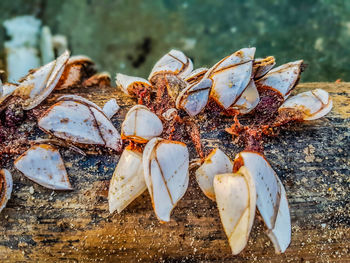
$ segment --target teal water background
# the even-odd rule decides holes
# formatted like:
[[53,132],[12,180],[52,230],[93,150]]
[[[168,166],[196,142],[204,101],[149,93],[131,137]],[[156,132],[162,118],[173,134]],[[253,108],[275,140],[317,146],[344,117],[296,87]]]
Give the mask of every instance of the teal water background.
[[[42,19],[43,24],[49,25],[53,32],[66,35],[69,41],[69,46],[73,54],[84,54],[89,56],[97,63],[99,70],[111,72],[112,76],[117,72],[147,77],[154,63],[165,53],[172,48],[180,49],[193,59],[196,67],[211,66],[223,57],[242,47],[253,46],[257,48],[256,57],[271,55],[275,56],[278,65],[293,60],[304,59],[308,67],[302,78],[302,82],[315,81],[334,81],[338,79],[350,82],[350,1],[344,0],[268,0],[222,1],[199,0],[187,1],[156,0],[152,1],[124,0],[116,1],[108,0],[52,0],[48,1],[38,0],[0,0],[0,22],[17,15],[32,14]],[[0,29],[0,43],[2,47],[5,38],[4,28]]]

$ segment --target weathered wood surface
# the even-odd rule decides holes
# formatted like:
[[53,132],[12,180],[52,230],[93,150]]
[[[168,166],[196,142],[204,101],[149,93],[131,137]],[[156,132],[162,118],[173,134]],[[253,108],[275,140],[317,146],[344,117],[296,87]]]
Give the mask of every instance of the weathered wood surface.
[[[331,113],[324,118],[306,123],[293,125],[290,129],[282,131],[278,137],[270,138],[266,145],[265,154],[285,185],[290,205],[292,221],[292,242],[285,254],[275,255],[272,244],[265,235],[263,224],[256,218],[248,246],[239,256],[232,256],[215,204],[202,194],[192,175],[188,191],[173,212],[171,223],[160,224],[154,214],[148,193],[144,193],[120,214],[109,214],[107,198],[108,184],[119,156],[115,154],[85,157],[71,154],[67,149],[61,149],[74,191],[70,192],[63,192],[48,190],[27,179],[17,171],[11,168],[14,178],[14,189],[11,200],[0,215],[0,262],[87,262],[92,261],[115,262],[159,261],[170,262],[252,262],[350,262],[350,194],[349,159],[350,139],[350,83],[309,83],[299,85],[297,92],[315,88],[323,88],[330,92],[334,102],[334,107]],[[74,91],[101,105],[113,96],[123,108],[113,121],[118,128],[127,110],[133,101],[122,97],[121,93],[114,89],[102,90],[87,89]],[[221,147],[233,157],[240,150],[229,143],[230,137],[222,131],[215,131],[208,135],[204,143],[207,147],[216,145]],[[32,195],[29,190],[31,186],[35,189]],[[221,139],[214,139],[217,135]]]

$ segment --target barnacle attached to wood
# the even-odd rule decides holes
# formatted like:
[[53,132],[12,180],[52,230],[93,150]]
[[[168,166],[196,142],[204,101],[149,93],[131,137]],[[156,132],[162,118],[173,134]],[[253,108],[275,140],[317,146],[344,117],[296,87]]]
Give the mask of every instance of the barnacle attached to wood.
[[284,252],[290,243],[291,239],[291,221],[288,203],[283,185],[278,177],[267,161],[261,154],[247,151],[243,151],[236,156],[234,166],[234,170],[237,171],[244,167],[248,170],[255,183],[257,198],[256,203],[261,216],[267,228],[267,233],[273,244],[277,253]]
[[117,87],[121,89],[124,93],[130,96],[137,96],[141,93],[147,91],[147,89],[151,89],[151,85],[148,80],[138,77],[129,76],[124,74],[118,73],[116,75],[116,83]]
[[38,121],[38,125],[42,130],[59,138],[75,143],[85,145],[99,145],[107,147],[117,151],[121,151],[122,143],[120,135],[111,122],[108,116],[106,116],[102,109],[95,104],[79,96],[64,96],[58,99],[58,102],[49,108]]
[[210,97],[214,99],[216,103],[225,109],[227,109],[235,103],[239,98],[248,85],[250,81],[252,75],[254,55],[255,55],[255,48],[244,48],[223,59],[216,64],[211,68],[208,71],[203,78],[208,78],[212,79],[213,83],[210,95]]
[[256,197],[255,183],[250,174],[245,167],[241,167],[236,173],[219,174],[215,176],[213,184],[215,192],[217,205],[223,227],[228,238],[232,253],[235,255],[241,252],[246,246],[254,220],[255,214],[256,201],[257,195]]
[[206,78],[194,83],[181,91],[176,100],[176,107],[179,109],[184,109],[188,115],[192,117],[200,113],[204,108],[207,104],[209,96],[211,85],[212,87],[212,80]]
[[151,83],[155,83],[158,77],[168,74],[175,75],[179,77],[184,78],[188,76],[192,72],[193,68],[193,63],[183,52],[173,49],[166,54],[160,59],[157,62],[154,66],[148,78]]
[[144,172],[142,158],[142,154],[139,150],[126,147],[123,152],[116,167],[111,180],[110,183],[108,196],[109,208],[110,213],[113,213],[116,209],[119,213],[135,199],[147,189],[144,177]]
[[151,139],[160,135],[163,130],[163,126],[161,120],[157,116],[157,115],[152,112],[146,107],[142,105],[136,105],[130,109],[127,114],[123,123],[122,122],[121,134],[122,138],[132,140],[139,143],[145,143]]
[[145,181],[152,200],[153,207],[156,214],[160,221],[166,222],[170,221],[170,214],[173,209],[186,192],[188,186],[189,178],[188,168],[189,166],[189,154],[186,145],[180,142],[166,140],[159,138],[154,138],[147,143],[143,153],[143,165]]
[[329,113],[332,108],[332,101],[328,93],[321,89],[315,89],[317,90],[308,91],[301,93],[289,98],[282,104],[278,110],[279,116],[283,117],[289,115],[292,119],[294,115],[295,117],[300,119],[295,120],[315,120],[320,118],[324,116]]
[[68,177],[63,161],[59,152],[56,148],[48,144],[41,144],[39,145],[35,145],[18,158],[16,160],[14,163],[15,167],[20,171],[28,178],[33,181],[47,188],[55,190],[72,190],[72,187],[69,181]]
[[197,169],[195,173],[197,182],[204,194],[209,198],[215,201],[215,195],[213,183],[214,177],[218,174],[224,174],[233,172],[233,163],[227,155],[220,149],[216,148],[206,157],[202,165]]

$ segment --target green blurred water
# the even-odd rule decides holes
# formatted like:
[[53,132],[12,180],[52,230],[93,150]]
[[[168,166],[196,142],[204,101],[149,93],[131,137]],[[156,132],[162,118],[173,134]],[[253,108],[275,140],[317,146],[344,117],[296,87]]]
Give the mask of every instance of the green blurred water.
[[[73,54],[85,54],[95,60],[100,70],[109,71],[113,76],[117,72],[147,77],[154,63],[165,53],[172,48],[180,49],[193,59],[195,67],[210,66],[223,57],[242,47],[253,46],[257,47],[257,57],[275,55],[278,64],[303,58],[309,66],[303,76],[301,81],[334,81],[339,78],[350,82],[350,8],[350,0],[264,0],[230,1],[193,0],[183,1],[159,0],[150,1],[124,0],[115,1],[109,0],[53,0],[49,1],[37,0],[0,0],[0,23],[9,18],[17,15],[32,14],[42,19],[43,23],[49,25],[54,33],[66,34]],[[5,38],[4,28],[0,30],[0,44],[2,45]]]

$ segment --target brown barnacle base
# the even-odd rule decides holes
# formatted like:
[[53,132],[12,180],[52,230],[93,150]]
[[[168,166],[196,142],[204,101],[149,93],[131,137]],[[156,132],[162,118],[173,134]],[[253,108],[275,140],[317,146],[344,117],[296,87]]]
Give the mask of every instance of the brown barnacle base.
[[[260,86],[258,89],[260,101],[256,108],[247,116],[236,115],[234,119],[234,123],[231,127],[224,129],[233,136],[234,143],[244,147],[245,150],[263,153],[264,136],[274,136],[277,132],[272,128],[276,127],[276,119],[279,115],[278,110],[284,100],[283,96],[277,91],[270,87]],[[241,122],[244,123],[242,126]]]
[[211,124],[210,129],[213,130],[217,129],[220,125],[221,126],[223,116],[224,117],[231,117],[237,115],[237,111],[233,111],[235,112],[223,110],[223,108],[218,105],[216,101],[211,98],[209,98],[209,100],[205,108],[204,107],[203,115],[204,115],[206,119],[210,120]]
[[[294,122],[303,120],[303,116],[302,112],[292,109],[288,109],[278,110],[278,109],[282,103],[280,94],[269,89],[263,89],[259,91],[261,95],[261,100],[253,112],[248,117],[236,115],[234,119],[234,124],[230,127],[225,129],[228,133],[232,135],[234,143],[245,147],[245,150],[263,153],[264,148],[263,146],[265,137],[277,135],[282,127]],[[244,125],[241,124],[242,121]]]
[[259,94],[260,98],[260,102],[254,110],[254,116],[253,121],[255,125],[264,124],[268,123],[273,119],[275,118],[279,107],[281,106],[284,100],[284,99],[281,93],[277,91],[270,87],[263,86],[259,86],[257,87]]
[[225,131],[232,135],[234,143],[245,148],[245,150],[257,152],[262,153],[264,149],[263,146],[263,135],[266,131],[267,126],[261,126],[263,127],[257,126],[248,126],[240,124],[239,120],[237,116],[236,115],[234,120],[235,120],[234,124],[230,127],[225,129]]
[[[159,117],[163,119],[162,114],[168,110],[168,109],[175,108],[175,100],[171,98],[173,94],[169,93],[169,89],[170,91],[172,89],[172,85],[177,83],[173,83],[173,78],[171,78],[169,74],[158,74],[152,78],[152,82],[151,82],[154,87],[156,91],[156,95],[154,99],[152,99],[151,104],[146,106],[150,107],[158,116]],[[169,79],[171,80],[169,83]]]
[[299,122],[303,121],[303,118],[304,116],[302,112],[291,108],[286,108],[279,111],[278,114],[274,120],[271,124],[271,127],[279,127],[285,125],[289,123],[295,122]]
[[29,136],[34,134],[35,129],[36,125],[36,115],[38,110],[23,111],[19,98],[13,97],[8,105],[10,105],[0,113],[0,167],[7,167],[15,157],[21,154],[27,150],[31,146],[31,142],[28,139]]

